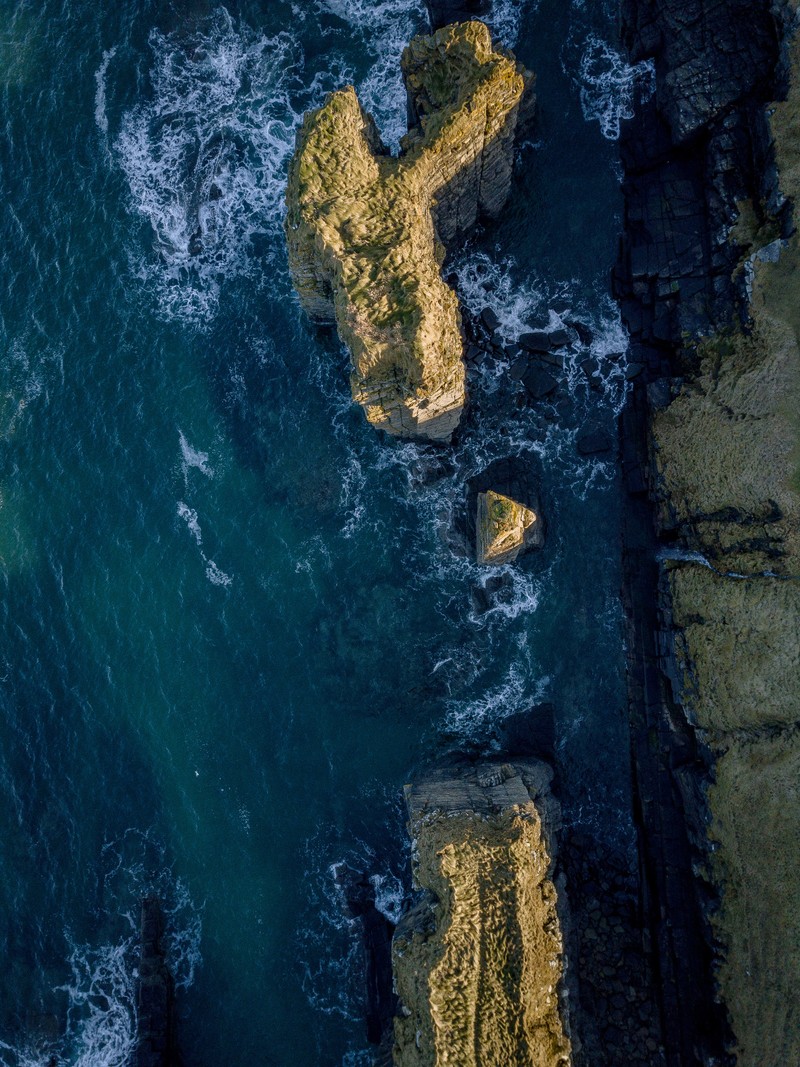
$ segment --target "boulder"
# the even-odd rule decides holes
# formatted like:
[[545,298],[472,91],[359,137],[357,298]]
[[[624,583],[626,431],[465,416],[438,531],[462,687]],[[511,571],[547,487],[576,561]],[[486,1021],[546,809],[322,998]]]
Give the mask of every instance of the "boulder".
[[529,532],[539,519],[532,510],[502,494],[490,490],[478,495],[476,522],[477,561],[482,564],[500,564],[513,562],[525,547],[527,540],[533,538],[533,534]]
[[505,204],[510,188],[514,143],[520,109],[529,109],[533,76],[504,51],[494,50],[488,28],[477,21],[448,26],[429,36],[414,37],[401,59],[414,125],[403,139],[400,157],[388,155],[371,117],[362,110],[352,86],[330,94],[323,107],[305,116],[288,176],[286,230],[290,267],[301,305],[315,322],[334,323],[351,353],[351,393],[372,424],[394,435],[447,441],[457,426],[466,400],[461,317],[457,297],[440,275],[446,249],[472,229],[479,214],[494,218]]
[[558,386],[558,382],[549,372],[538,366],[531,364],[522,377],[522,381],[529,395],[536,400],[542,399],[555,391]]
[[586,456],[588,455],[604,453],[611,451],[613,444],[611,436],[604,429],[588,427],[577,436],[576,445],[579,454]]

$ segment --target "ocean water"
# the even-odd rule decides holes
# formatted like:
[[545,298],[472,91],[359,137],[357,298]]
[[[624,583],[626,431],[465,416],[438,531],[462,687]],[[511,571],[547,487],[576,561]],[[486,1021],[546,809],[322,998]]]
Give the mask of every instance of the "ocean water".
[[[507,364],[487,361],[471,374],[472,414],[442,476],[431,481],[432,450],[379,437],[349,402],[346,355],[333,334],[311,329],[293,298],[282,235],[284,178],[301,115],[334,87],[353,81],[392,145],[404,130],[405,107],[397,60],[405,42],[426,20],[420,0],[171,1],[8,0],[0,5],[2,295],[0,299],[0,800],[3,816],[0,838],[0,1065],[123,1065],[134,1040],[137,901],[158,891],[169,914],[170,957],[179,987],[180,1037],[186,1065],[358,1066],[370,1062],[361,1017],[358,939],[338,897],[334,869],[342,861],[369,871],[385,914],[397,917],[410,877],[399,790],[417,766],[452,746],[490,750],[501,718],[545,700],[556,706],[556,754],[566,823],[625,853],[632,845],[620,606],[619,473],[611,456],[579,457],[574,438],[587,421],[611,428],[624,397],[625,337],[607,290],[621,215],[614,138],[650,75],[619,60],[612,3],[502,0],[492,28],[538,75],[539,116],[530,141],[520,148],[510,207],[452,258],[465,305],[495,307],[509,342],[527,328],[579,317],[593,334],[564,364],[561,404],[507,411]],[[503,585],[480,609],[474,592],[488,576],[451,549],[447,535],[464,480],[494,458],[523,451],[537,455],[549,538],[543,552],[501,572]],[[592,388],[579,364],[589,356],[597,363]]]

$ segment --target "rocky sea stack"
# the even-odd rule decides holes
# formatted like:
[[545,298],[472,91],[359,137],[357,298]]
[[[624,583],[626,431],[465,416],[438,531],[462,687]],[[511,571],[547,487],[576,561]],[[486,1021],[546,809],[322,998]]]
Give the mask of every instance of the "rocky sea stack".
[[401,60],[409,96],[409,111],[418,122],[403,139],[400,157],[390,156],[371,117],[363,111],[352,86],[331,94],[322,108],[307,115],[299,132],[288,184],[286,229],[291,270],[302,306],[315,322],[335,323],[352,359],[351,391],[372,424],[394,435],[449,440],[459,421],[466,400],[461,321],[457,297],[440,276],[446,248],[473,226],[480,212],[492,218],[501,210],[509,192],[515,135],[521,109],[530,107],[529,91],[533,78],[510,54],[494,48],[488,28],[475,21],[445,27],[432,35],[414,38]]
[[550,791],[553,772],[548,765],[532,759],[515,763],[488,762],[430,771],[405,789],[410,828],[416,851],[415,882],[421,894],[415,906],[403,917],[394,937],[395,985],[402,1005],[395,1021],[395,1067],[509,1065],[520,1067],[556,1067],[570,1062],[570,1044],[562,1018],[559,993],[564,968],[560,910],[565,902],[554,881],[555,836],[560,828],[560,807]]

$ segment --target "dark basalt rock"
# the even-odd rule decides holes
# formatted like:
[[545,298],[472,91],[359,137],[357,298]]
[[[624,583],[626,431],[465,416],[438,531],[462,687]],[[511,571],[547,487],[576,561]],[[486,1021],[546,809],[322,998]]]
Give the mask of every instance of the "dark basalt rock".
[[174,981],[166,964],[163,942],[165,921],[160,901],[155,897],[147,897],[142,901],[141,918],[141,946],[136,991],[137,1013],[137,1035],[132,1067],[179,1067],[175,1028],[175,996]]
[[576,446],[579,453],[584,456],[605,453],[611,451],[613,444],[612,440],[609,434],[600,428],[588,428],[579,434],[576,440]]
[[498,328],[500,324],[500,320],[495,311],[490,307],[485,307],[482,311],[480,317],[483,324],[489,333],[494,333]]
[[552,346],[550,332],[538,330],[524,333],[518,338],[518,342],[522,348],[532,352],[549,352]]
[[556,379],[544,369],[534,364],[528,367],[522,377],[522,382],[530,396],[535,400],[539,400],[553,393],[559,387]]
[[632,340],[636,362],[646,363],[655,375],[674,372],[672,354],[686,336],[708,334],[746,313],[743,272],[734,280],[741,249],[729,239],[729,231],[738,214],[737,202],[748,201],[785,236],[790,226],[789,207],[781,201],[772,155],[771,137],[763,105],[776,96],[775,78],[785,15],[782,5],[754,0],[623,0],[623,36],[632,61],[653,60],[657,92],[623,128],[621,151],[624,168],[625,220],[614,285]]
[[548,761],[554,759],[555,749],[555,706],[549,703],[534,706],[523,712],[514,713],[501,721],[496,728],[496,736],[503,755],[512,758],[525,758],[534,757]]
[[483,18],[491,12],[491,0],[426,0],[431,26],[435,30],[450,23]]
[[347,914],[360,921],[364,957],[365,993],[365,1007],[367,1038],[371,1044],[389,1046],[393,1019],[397,1005],[392,982],[391,943],[395,925],[376,908],[375,887],[365,873],[356,871],[342,863],[336,866],[335,878],[343,893]]

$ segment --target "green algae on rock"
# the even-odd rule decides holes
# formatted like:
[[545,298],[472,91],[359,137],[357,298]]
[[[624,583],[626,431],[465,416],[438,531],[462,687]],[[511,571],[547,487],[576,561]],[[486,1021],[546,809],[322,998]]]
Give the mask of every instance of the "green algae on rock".
[[528,761],[466,765],[430,772],[405,788],[411,834],[415,848],[415,883],[424,892],[420,902],[401,921],[395,933],[393,952],[395,983],[401,1006],[395,1021],[395,1067],[476,1067],[510,1065],[521,1067],[553,1067],[570,1062],[570,1045],[558,995],[565,966],[558,906],[564,911],[563,888],[556,889],[552,874],[555,837],[560,827],[560,807],[549,790],[553,772],[544,762]]
[[478,563],[496,565],[513,562],[524,549],[531,538],[531,533],[539,519],[532,510],[502,494],[490,490],[478,495],[476,525],[476,550]]
[[466,398],[460,314],[456,296],[440,277],[446,246],[471,228],[479,213],[496,216],[509,193],[515,131],[533,76],[504,51],[494,49],[488,29],[478,21],[447,26],[430,36],[414,38],[402,59],[412,112],[419,122],[403,139],[400,157],[392,157],[383,146],[373,120],[362,109],[352,86],[330,94],[323,107],[305,116],[288,176],[286,229],[290,266],[301,305],[315,322],[336,322],[340,336],[351,352],[351,392],[372,424],[394,435],[448,440],[459,422]]

